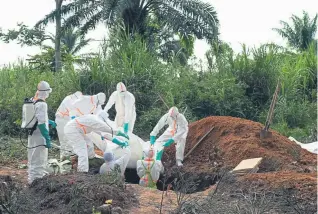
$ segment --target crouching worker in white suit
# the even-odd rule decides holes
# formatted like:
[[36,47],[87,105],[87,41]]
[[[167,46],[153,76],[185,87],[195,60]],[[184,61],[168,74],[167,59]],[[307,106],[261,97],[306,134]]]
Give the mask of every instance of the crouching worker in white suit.
[[111,174],[114,170],[116,165],[118,165],[120,169],[120,171],[122,178],[124,178],[124,174],[129,161],[131,155],[131,151],[129,145],[125,143],[122,147],[123,147],[124,152],[123,156],[116,160],[115,161],[114,153],[110,151],[106,151],[103,156],[105,162],[100,168],[100,174],[107,174],[107,175]]
[[151,149],[144,152],[146,157],[142,160],[138,160],[137,163],[137,173],[140,178],[140,180],[139,184],[142,186],[152,188],[156,188],[156,184],[160,176],[160,173],[162,169],[162,166],[161,161],[157,160],[154,159],[154,151],[151,147]]
[[[112,130],[110,126],[105,122],[109,115],[102,110],[98,115],[86,115],[79,117],[75,118],[67,123],[64,129],[64,132],[66,136],[67,142],[73,148],[73,152],[78,156],[78,171],[83,172],[88,172],[89,168],[88,155],[88,151],[89,147],[94,149],[93,145],[87,145],[92,141],[85,135],[94,132],[102,136],[102,132],[109,133],[112,135],[114,134],[118,136],[122,136],[128,139],[130,138],[123,133],[119,131]],[[114,137],[111,141],[119,145],[125,144]]]
[[72,151],[72,147],[68,146],[68,145],[65,138],[64,129],[65,126],[70,119],[70,115],[69,114],[71,109],[74,102],[82,97],[82,92],[78,91],[74,93],[65,97],[61,103],[55,114],[57,127],[56,127],[60,145],[61,148],[60,153],[60,159],[62,160],[71,155],[72,154],[68,151]]
[[118,128],[123,127],[125,134],[126,132],[127,135],[128,131],[133,132],[133,130],[136,118],[135,98],[133,94],[127,91],[126,86],[121,82],[120,81],[117,85],[117,91],[113,92],[109,98],[109,99],[104,109],[104,111],[108,112],[111,107],[115,104],[116,113],[115,122]]
[[56,126],[56,124],[52,121],[48,120],[48,107],[46,102],[45,102],[49,95],[52,91],[49,84],[45,81],[41,81],[37,87],[37,91],[35,95],[32,99],[34,103],[35,114],[34,117],[36,118],[37,122],[35,129],[32,134],[28,136],[28,183],[30,184],[37,178],[42,178],[46,174],[46,170],[48,155],[48,148],[51,148],[51,145],[49,133],[49,124]]
[[[184,152],[186,140],[188,132],[188,123],[186,119],[183,114],[179,113],[178,109],[176,107],[172,107],[167,114],[161,117],[161,118],[157,124],[154,128],[150,135],[150,142],[152,146],[156,142],[159,144],[157,148],[159,152],[158,155],[160,161],[165,147],[169,146],[175,142],[176,144],[176,162],[178,166],[183,166],[182,162],[184,157]],[[156,140],[156,136],[159,132],[165,125],[169,125],[165,132]]]

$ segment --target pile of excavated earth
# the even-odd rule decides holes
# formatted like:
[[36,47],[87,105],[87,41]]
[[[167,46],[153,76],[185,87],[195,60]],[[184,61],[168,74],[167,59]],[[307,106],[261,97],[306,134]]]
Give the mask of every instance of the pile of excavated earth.
[[[272,130],[272,137],[260,140],[260,132],[264,127],[262,124],[245,119],[223,116],[211,116],[190,124],[185,151],[185,156],[212,127],[212,131],[204,138],[184,161],[183,170],[187,173],[201,177],[212,175],[223,169],[231,170],[243,160],[253,158],[262,158],[258,172],[256,173],[240,176],[239,179],[241,184],[249,183],[253,180],[258,180],[270,184],[267,188],[279,188],[283,187],[290,188],[297,188],[309,193],[316,193],[317,185],[317,176],[316,172],[317,160],[317,156],[303,149],[294,142]],[[175,147],[172,146],[167,149],[163,158],[163,163],[166,168],[172,167],[175,163]]]

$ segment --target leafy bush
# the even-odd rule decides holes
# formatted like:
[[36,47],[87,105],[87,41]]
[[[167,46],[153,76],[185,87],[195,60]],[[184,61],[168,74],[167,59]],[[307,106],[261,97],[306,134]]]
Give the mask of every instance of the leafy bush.
[[[272,127],[286,136],[290,135],[308,141],[316,137],[315,128],[317,113],[316,93],[317,79],[314,75],[317,57],[313,48],[298,54],[292,53],[274,45],[265,45],[250,51],[245,49],[239,54],[235,56],[230,47],[222,49],[224,57],[219,56],[215,61],[212,60],[208,71],[202,71],[198,72],[190,66],[180,66],[178,62],[164,63],[153,53],[149,52],[146,44],[137,38],[133,40],[119,38],[104,44],[102,52],[86,60],[78,69],[74,70],[72,66],[66,71],[54,73],[37,69],[22,63],[5,67],[0,70],[0,91],[1,95],[0,104],[0,134],[11,135],[18,135],[21,119],[21,110],[24,98],[33,96],[37,85],[40,80],[47,80],[53,88],[53,92],[48,99],[49,111],[49,117],[53,119],[56,110],[65,96],[78,90],[91,95],[103,91],[108,98],[116,88],[116,84],[120,81],[124,82],[129,90],[134,94],[136,99],[137,119],[135,127],[135,133],[140,136],[148,137],[151,130],[163,114],[167,112],[168,108],[174,105],[182,112],[186,109],[185,115],[190,122],[211,115],[227,115],[265,122],[272,96],[279,77],[282,84],[281,92],[276,108]],[[114,118],[115,113],[113,108],[110,113],[110,119]],[[212,59],[215,52],[211,52],[210,58]]]

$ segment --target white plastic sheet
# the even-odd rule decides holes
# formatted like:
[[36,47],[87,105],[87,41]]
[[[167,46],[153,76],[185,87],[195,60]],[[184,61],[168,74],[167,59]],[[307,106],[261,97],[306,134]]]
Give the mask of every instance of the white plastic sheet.
[[294,138],[290,136],[289,139],[289,140],[293,141],[297,144],[299,145],[304,149],[305,149],[310,152],[316,154],[318,154],[318,142],[314,142],[305,144],[298,141]]

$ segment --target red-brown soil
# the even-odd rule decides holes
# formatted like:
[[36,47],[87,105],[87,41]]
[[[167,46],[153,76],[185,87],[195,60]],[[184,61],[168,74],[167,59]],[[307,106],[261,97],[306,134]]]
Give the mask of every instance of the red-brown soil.
[[[190,124],[185,151],[185,156],[193,146],[213,127],[212,131],[191,154],[184,162],[184,169],[189,172],[199,172],[204,173],[213,172],[214,169],[222,167],[233,168],[243,160],[245,159],[263,157],[263,162],[260,167],[263,171],[268,171],[289,170],[301,172],[312,171],[316,168],[317,160],[316,155],[309,152],[287,138],[272,130],[272,137],[262,141],[259,136],[260,131],[265,127],[262,124],[245,119],[223,116],[211,116]],[[163,160],[166,166],[170,166],[175,164],[175,146],[170,146],[166,151]]]

